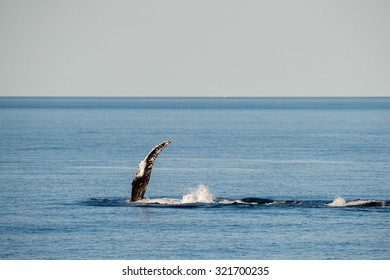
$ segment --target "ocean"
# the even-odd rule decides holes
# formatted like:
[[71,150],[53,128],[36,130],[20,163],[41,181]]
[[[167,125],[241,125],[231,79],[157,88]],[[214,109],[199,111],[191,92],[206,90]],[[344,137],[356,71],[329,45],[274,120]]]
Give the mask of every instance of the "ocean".
[[[325,260],[390,259],[390,98],[134,98],[90,98],[0,97],[0,259],[44,260],[123,259],[137,260],[156,259],[205,260],[214,259]],[[172,142],[156,159],[144,202],[129,203],[131,186],[138,164],[154,146],[166,139]],[[271,199],[270,203],[258,203],[262,198]]]

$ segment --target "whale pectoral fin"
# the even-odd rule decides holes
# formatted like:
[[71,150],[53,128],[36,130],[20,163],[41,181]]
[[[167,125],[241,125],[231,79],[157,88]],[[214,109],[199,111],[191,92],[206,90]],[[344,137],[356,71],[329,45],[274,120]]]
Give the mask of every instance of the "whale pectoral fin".
[[152,169],[155,160],[160,153],[165,147],[171,143],[170,141],[166,140],[155,146],[141,162],[138,166],[135,177],[132,182],[131,201],[134,202],[138,200],[143,199],[149,182]]
[[140,177],[135,177],[132,183],[131,201],[134,202],[136,201],[144,198],[144,194],[145,194],[148,183],[148,180],[144,180]]
[[[150,165],[150,164],[153,165],[154,160],[155,160],[160,153],[165,147],[171,143],[169,140],[166,140],[156,145],[148,154],[145,158],[144,161],[145,161]],[[152,166],[150,166],[149,167],[151,170]]]

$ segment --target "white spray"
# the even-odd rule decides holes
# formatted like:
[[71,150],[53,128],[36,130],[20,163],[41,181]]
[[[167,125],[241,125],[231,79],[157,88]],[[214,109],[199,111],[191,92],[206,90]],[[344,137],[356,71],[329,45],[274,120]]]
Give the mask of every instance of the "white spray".
[[213,203],[214,201],[213,197],[206,185],[201,184],[195,189],[190,190],[190,192],[182,197],[181,202],[182,203]]

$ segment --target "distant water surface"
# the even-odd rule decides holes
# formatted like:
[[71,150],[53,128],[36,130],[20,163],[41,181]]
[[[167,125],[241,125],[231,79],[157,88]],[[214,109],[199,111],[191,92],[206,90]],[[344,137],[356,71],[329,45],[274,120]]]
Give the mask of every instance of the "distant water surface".
[[[45,98],[21,98],[1,97],[0,102],[0,259],[390,259],[390,109],[390,98]],[[156,160],[147,194],[149,200],[167,199],[187,203],[173,204],[129,204],[130,186],[138,163],[153,146],[165,139],[173,141]],[[328,206],[334,199],[350,201],[358,199],[384,201],[388,206]],[[231,203],[245,198],[266,198],[274,200],[299,202],[274,204]]]

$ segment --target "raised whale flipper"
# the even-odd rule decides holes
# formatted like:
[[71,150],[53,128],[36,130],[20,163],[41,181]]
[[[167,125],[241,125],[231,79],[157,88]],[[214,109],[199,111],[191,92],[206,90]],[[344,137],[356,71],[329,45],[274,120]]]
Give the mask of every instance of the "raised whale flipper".
[[148,154],[139,164],[136,173],[135,177],[132,182],[131,202],[134,202],[144,198],[145,193],[149,182],[152,169],[155,160],[159,154],[165,147],[171,143],[168,139],[155,146]]

